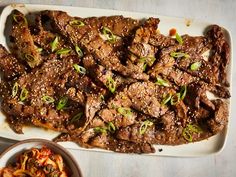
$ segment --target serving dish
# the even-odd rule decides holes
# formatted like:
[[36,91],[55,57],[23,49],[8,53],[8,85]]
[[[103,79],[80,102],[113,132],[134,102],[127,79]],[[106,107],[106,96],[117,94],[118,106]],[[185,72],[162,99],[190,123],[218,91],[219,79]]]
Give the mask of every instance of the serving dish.
[[44,146],[45,146],[57,154],[60,154],[65,162],[67,167],[69,167],[70,171],[71,173],[72,171],[72,177],[82,177],[81,171],[76,161],[72,156],[66,149],[59,145],[53,142],[47,140],[41,139],[26,139],[28,140],[21,141],[15,144],[14,144],[1,153],[0,158],[0,168],[1,168],[5,167],[8,163],[14,161],[15,157],[19,155],[21,153],[32,148],[41,148]]
[[[146,18],[151,16],[160,18],[161,22],[159,28],[159,29],[163,34],[167,35],[171,28],[176,28],[180,34],[198,35],[202,35],[206,28],[211,23],[192,21],[190,25],[186,23],[186,19],[167,17],[157,15],[118,11],[111,10],[95,9],[71,7],[57,6],[32,5],[20,4],[14,4],[9,6],[8,6],[3,10],[0,21],[1,26],[0,31],[0,43],[7,47],[6,35],[4,32],[7,27],[7,18],[13,9],[17,9],[25,13],[34,12],[44,10],[60,10],[65,11],[70,14],[68,15],[85,17],[92,16],[117,15],[121,15],[135,18],[139,19]],[[200,142],[192,143],[186,145],[172,146],[163,146],[155,145],[156,149],[162,149],[160,152],[157,150],[154,155],[186,156],[197,156],[206,155],[218,152],[222,150],[225,144],[227,135],[227,128],[219,134],[206,140]],[[21,140],[29,138],[44,138],[50,140],[56,137],[58,133],[52,131],[30,127],[25,128],[24,131],[25,133],[22,135],[15,134],[8,126],[8,124],[4,122],[5,119],[3,114],[1,112],[0,117],[0,135],[3,137],[17,140]],[[64,143],[60,143],[67,148],[77,149],[81,149],[77,144],[68,142]],[[225,35],[230,45],[231,43],[230,36],[229,32],[225,29]],[[228,80],[230,80],[231,70],[232,62],[228,72]],[[102,151],[104,150],[91,149],[98,151]],[[232,52],[231,54],[231,60],[232,58]],[[230,100],[228,100],[228,101],[230,105]]]

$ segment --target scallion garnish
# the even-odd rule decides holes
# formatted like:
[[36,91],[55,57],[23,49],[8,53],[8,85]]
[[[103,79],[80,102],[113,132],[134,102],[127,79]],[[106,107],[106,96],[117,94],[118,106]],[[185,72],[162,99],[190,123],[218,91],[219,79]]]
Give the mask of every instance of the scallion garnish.
[[188,141],[192,142],[193,139],[192,136],[193,133],[201,133],[202,131],[202,129],[197,125],[192,124],[188,124],[184,129],[182,133],[182,134],[185,140],[186,139]]
[[49,96],[46,95],[42,97],[42,100],[47,104],[53,103],[55,101],[54,98],[53,98]]
[[185,57],[183,58],[188,58],[191,57],[187,54],[182,52],[171,52],[170,55],[171,57],[178,58]]
[[12,92],[12,96],[13,98],[17,95],[19,86],[17,82],[15,82],[14,86],[13,84]]
[[20,101],[23,101],[21,102],[25,101],[28,95],[28,92],[26,88],[24,88],[21,90],[20,97]]
[[106,133],[107,131],[107,129],[103,127],[96,127],[92,129],[97,133]]
[[43,48],[37,48],[38,49],[36,49],[38,53],[39,51],[39,53],[43,51]]
[[71,21],[68,23],[72,26],[75,26],[80,27],[85,26],[84,22],[83,22],[79,20],[75,20],[77,19]]
[[116,89],[116,84],[112,77],[108,77],[107,79],[106,86],[110,91],[112,93],[114,93]]
[[195,71],[199,69],[201,65],[201,62],[196,62],[192,64],[191,63],[190,69],[193,71]]
[[56,107],[58,111],[59,110],[62,110],[66,105],[68,101],[68,98],[66,97],[62,97],[59,101]]
[[73,66],[76,71],[84,75],[86,74],[86,69],[83,67],[77,64],[74,64]]
[[84,112],[80,112],[74,116],[70,121],[70,123],[72,123],[78,120],[82,117],[83,113]]
[[148,127],[148,126],[152,126],[153,124],[154,123],[148,120],[147,120],[143,122],[142,123],[139,129],[139,132],[141,135],[145,133]]
[[106,27],[102,27],[102,34],[106,37],[108,41],[113,42],[115,42],[117,38],[117,36],[113,34],[111,30],[110,29]]
[[187,92],[187,86],[185,85],[181,87],[180,92],[180,98],[182,101],[185,97]]
[[171,105],[173,105],[177,104],[180,100],[180,93],[177,93],[172,96],[170,101]]
[[157,81],[154,83],[161,86],[169,87],[170,86],[168,82],[169,81],[166,81],[160,78],[157,78]]
[[13,15],[13,19],[16,23],[21,24],[27,24],[27,20],[24,16],[20,15]]
[[108,122],[108,126],[107,127],[108,131],[114,133],[116,129],[115,125],[111,122]]
[[177,32],[175,36],[177,41],[177,42],[182,45],[183,44],[183,40],[181,36],[180,36]]
[[149,65],[149,66],[153,65],[154,61],[155,63],[156,58],[151,56],[146,56],[148,57],[141,57],[139,60],[139,61]]
[[117,110],[119,113],[125,117],[130,117],[132,114],[132,112],[130,108],[123,107],[119,107]]
[[30,54],[25,54],[25,58],[27,62],[28,61],[31,62],[35,60],[34,56]]
[[75,48],[76,52],[79,57],[83,57],[83,51],[80,49],[81,48],[76,45]]
[[64,49],[61,49],[57,51],[56,50],[56,54],[60,55],[67,54],[72,51],[70,50],[72,49],[66,48],[62,48]]
[[57,35],[51,43],[50,44],[52,53],[53,52],[57,49],[57,47],[59,42],[59,38]]
[[163,101],[162,99],[161,105],[165,105],[166,104],[171,100],[172,94],[168,93],[165,97],[164,95]]

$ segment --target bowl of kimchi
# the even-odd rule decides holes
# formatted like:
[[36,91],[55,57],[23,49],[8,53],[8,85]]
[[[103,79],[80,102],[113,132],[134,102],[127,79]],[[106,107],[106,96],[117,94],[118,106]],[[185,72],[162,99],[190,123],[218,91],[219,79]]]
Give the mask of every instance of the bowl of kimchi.
[[15,176],[24,177],[67,177],[82,177],[81,171],[76,161],[70,153],[66,149],[59,145],[53,142],[47,140],[41,139],[29,139],[27,140],[21,141],[11,146],[4,151],[0,156],[0,177],[11,177]]

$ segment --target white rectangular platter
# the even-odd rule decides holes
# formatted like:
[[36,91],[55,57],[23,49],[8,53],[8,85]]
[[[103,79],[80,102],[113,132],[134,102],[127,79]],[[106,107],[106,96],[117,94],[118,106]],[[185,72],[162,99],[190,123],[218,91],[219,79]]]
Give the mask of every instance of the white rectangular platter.
[[[167,35],[171,28],[176,28],[179,34],[188,34],[194,36],[203,35],[204,30],[211,24],[209,23],[196,21],[192,20],[190,26],[186,25],[186,19],[182,18],[178,18],[168,17],[152,14],[148,14],[132,12],[121,11],[100,9],[88,8],[75,7],[63,6],[41,5],[21,4],[13,4],[4,8],[4,9],[0,17],[0,43],[7,47],[6,42],[6,37],[4,33],[6,26],[7,18],[11,13],[13,9],[17,9],[26,14],[30,12],[35,12],[43,10],[61,10],[67,12],[70,16],[76,16],[84,17],[99,16],[122,15],[126,17],[130,17],[140,19],[151,17],[156,17],[160,18],[159,31],[160,29],[161,33]],[[225,145],[227,136],[228,126],[220,133],[206,140],[199,142],[176,146],[159,145],[155,145],[156,153],[149,155],[177,156],[188,157],[204,156],[217,153],[221,151]],[[22,140],[32,138],[42,138],[46,139],[51,140],[57,136],[58,132],[32,127],[24,127],[24,134],[17,134],[13,132],[5,121],[5,117],[1,111],[0,113],[0,137],[17,140]],[[109,152],[111,151],[107,151],[98,149],[88,149],[80,148],[77,144],[70,142],[59,143],[66,148],[85,150],[90,151]],[[230,34],[225,28],[224,31],[225,35],[230,45],[231,49],[231,62],[229,67],[228,76],[229,81],[231,81],[232,51],[232,44]],[[230,100],[227,100],[227,101],[230,106]],[[161,152],[157,151],[162,148]]]

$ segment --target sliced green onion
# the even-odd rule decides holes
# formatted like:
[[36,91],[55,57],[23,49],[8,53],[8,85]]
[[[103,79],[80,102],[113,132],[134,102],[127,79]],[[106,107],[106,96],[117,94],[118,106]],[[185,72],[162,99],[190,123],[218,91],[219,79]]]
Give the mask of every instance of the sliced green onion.
[[28,61],[31,62],[35,60],[34,56],[30,54],[25,54],[25,58],[27,62]]
[[119,113],[125,117],[130,117],[132,114],[132,112],[130,108],[120,107],[119,106],[118,111]]
[[181,36],[180,36],[177,32],[175,36],[177,41],[177,42],[182,45],[183,44],[183,40]]
[[190,69],[193,71],[195,71],[199,69],[201,65],[201,62],[196,62],[192,64],[191,63]]
[[83,52],[76,44],[75,48],[76,52],[79,57],[83,57]]
[[107,40],[111,42],[115,42],[117,38],[117,36],[112,33],[110,29],[106,27],[102,27],[102,34],[106,36]]
[[102,101],[105,100],[104,95],[100,95],[100,98]]
[[203,132],[201,128],[197,125],[193,124],[188,124],[184,129],[182,133],[183,137],[188,141],[192,142],[193,138],[192,140],[192,134],[195,133],[199,133]]
[[178,94],[173,95],[170,101],[171,105],[173,105],[177,104],[180,100],[180,93],[176,93]]
[[168,82],[160,78],[157,78],[157,81],[154,83],[161,86],[169,87],[170,86]]
[[22,24],[27,24],[27,20],[24,16],[20,15],[13,15],[13,19],[16,23],[20,24],[24,23]]
[[15,82],[14,86],[13,84],[12,93],[12,97],[15,97],[17,95],[19,86],[17,82]]
[[97,133],[106,133],[107,131],[107,129],[103,127],[96,127],[92,129]]
[[20,97],[20,101],[22,101],[26,100],[27,96],[28,96],[28,92],[26,88],[24,88],[21,90]]
[[161,105],[165,105],[166,104],[171,100],[172,95],[169,93],[163,98],[163,99],[161,103]]
[[180,98],[182,101],[185,97],[187,92],[187,86],[185,85],[181,87],[180,94]]
[[73,20],[68,23],[72,26],[75,26],[80,27],[85,26],[84,22],[83,22],[79,20]]
[[153,124],[154,123],[148,120],[147,120],[143,122],[142,123],[139,129],[139,132],[141,135],[145,133],[148,127],[148,126],[152,126]]
[[84,75],[86,74],[86,69],[83,67],[77,64],[74,64],[73,66],[76,71]]
[[107,128],[109,132],[110,132],[114,133],[116,129],[115,125],[111,122],[108,122],[108,128]]
[[70,123],[72,123],[79,120],[82,116],[83,114],[83,112],[80,112],[74,116],[70,121]]
[[151,56],[146,56],[148,57],[142,57],[138,60],[141,62],[146,63],[150,66],[153,65],[154,61],[155,63],[156,58]]
[[56,108],[58,109],[56,110],[62,110],[66,105],[68,101],[68,98],[66,97],[62,97],[59,101]]
[[64,48],[59,50],[55,53],[59,55],[65,54],[68,54],[71,50],[72,49]]
[[143,71],[145,71],[147,67],[147,64],[145,62],[143,66]]
[[185,57],[183,58],[188,58],[191,57],[187,54],[182,52],[171,52],[170,55],[171,57],[178,58]]
[[43,96],[42,99],[46,104],[49,104],[54,102],[55,101],[54,98],[53,98],[49,96]]
[[38,53],[39,51],[39,53],[43,51],[43,48],[37,48],[38,49],[36,49]]
[[112,93],[114,93],[116,89],[116,84],[112,77],[108,77],[107,79],[106,86],[110,91]]
[[193,139],[192,136],[187,128],[185,128],[182,133],[182,134],[184,138],[185,139],[190,142],[192,142]]
[[197,125],[195,124],[188,124],[187,126],[189,130],[189,131],[197,133],[200,133],[204,131]]
[[52,53],[53,52],[56,50],[56,49],[58,45],[59,41],[59,37],[57,35],[54,40],[50,43]]

